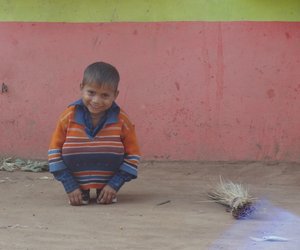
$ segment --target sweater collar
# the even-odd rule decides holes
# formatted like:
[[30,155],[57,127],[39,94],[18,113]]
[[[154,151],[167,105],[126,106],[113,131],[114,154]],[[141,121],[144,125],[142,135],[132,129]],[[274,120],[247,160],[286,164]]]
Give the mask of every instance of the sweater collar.
[[76,108],[74,119],[75,122],[85,126],[89,131],[89,133],[87,133],[92,135],[96,133],[102,128],[109,124],[115,123],[118,122],[118,116],[120,112],[120,108],[114,101],[111,107],[107,110],[106,110],[104,115],[100,120],[98,124],[94,129],[93,126],[92,127],[90,113],[84,104],[81,98],[78,100],[70,104],[69,107],[71,106],[75,106]]

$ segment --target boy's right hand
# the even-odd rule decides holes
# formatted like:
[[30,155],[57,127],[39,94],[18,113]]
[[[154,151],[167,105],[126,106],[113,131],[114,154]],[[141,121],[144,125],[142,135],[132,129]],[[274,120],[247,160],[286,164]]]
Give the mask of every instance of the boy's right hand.
[[75,206],[82,205],[82,194],[80,189],[79,188],[69,193],[67,193],[69,200],[71,205]]

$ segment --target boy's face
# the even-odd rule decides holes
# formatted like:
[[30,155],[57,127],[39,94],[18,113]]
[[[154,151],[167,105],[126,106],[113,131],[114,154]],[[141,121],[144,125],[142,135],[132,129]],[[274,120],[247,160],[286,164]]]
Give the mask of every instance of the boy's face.
[[104,112],[111,107],[111,106],[113,102],[117,98],[119,91],[111,88],[108,86],[101,86],[95,83],[89,83],[91,84],[80,85],[82,93],[82,99],[84,104],[87,108],[91,114],[98,115],[102,114]]

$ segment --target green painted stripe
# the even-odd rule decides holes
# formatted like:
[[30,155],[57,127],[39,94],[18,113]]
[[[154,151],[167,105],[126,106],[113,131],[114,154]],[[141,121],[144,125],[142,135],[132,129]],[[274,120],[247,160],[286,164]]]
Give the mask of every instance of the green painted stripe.
[[245,20],[254,21],[300,21],[300,0],[202,0],[0,0],[0,21],[31,22],[133,22],[191,21],[241,21]]

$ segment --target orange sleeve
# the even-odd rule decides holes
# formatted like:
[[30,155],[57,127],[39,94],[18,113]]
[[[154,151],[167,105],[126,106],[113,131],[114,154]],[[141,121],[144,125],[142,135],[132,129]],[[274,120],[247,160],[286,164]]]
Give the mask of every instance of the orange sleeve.
[[60,116],[59,120],[53,133],[51,139],[49,148],[48,152],[49,172],[54,172],[65,169],[66,167],[64,163],[63,162],[61,152],[62,154],[62,147],[64,143],[66,138],[66,134],[70,118],[71,118],[74,113],[74,107],[69,107],[71,108],[66,109]]
[[122,112],[120,118],[123,123],[122,128],[122,134],[121,138],[123,143],[125,152],[123,164],[121,165],[120,169],[131,174],[136,177],[137,175],[137,171],[138,165],[140,161],[140,155],[141,155],[138,143],[134,124],[130,122],[129,118]]

